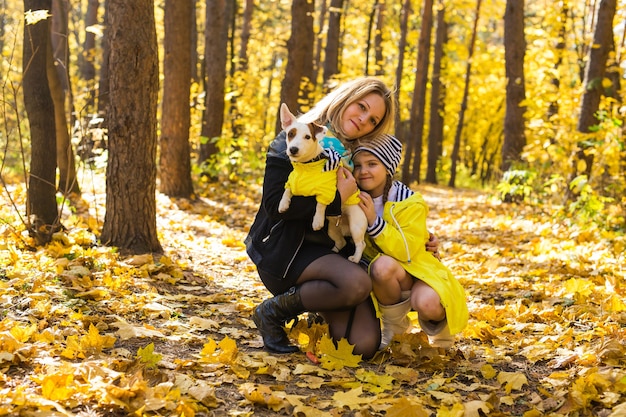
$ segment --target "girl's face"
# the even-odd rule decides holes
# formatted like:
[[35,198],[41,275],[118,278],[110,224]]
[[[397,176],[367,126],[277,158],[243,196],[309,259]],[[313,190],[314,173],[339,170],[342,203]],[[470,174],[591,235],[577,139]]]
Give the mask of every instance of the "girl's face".
[[379,94],[371,93],[347,106],[341,118],[341,127],[345,134],[347,140],[353,140],[363,136],[373,131],[376,126],[383,118],[386,111],[386,107],[384,99]]
[[387,179],[387,171],[385,167],[379,159],[371,153],[366,151],[360,151],[353,158],[354,167],[353,174],[360,189],[367,192],[373,197],[378,197],[383,194]]

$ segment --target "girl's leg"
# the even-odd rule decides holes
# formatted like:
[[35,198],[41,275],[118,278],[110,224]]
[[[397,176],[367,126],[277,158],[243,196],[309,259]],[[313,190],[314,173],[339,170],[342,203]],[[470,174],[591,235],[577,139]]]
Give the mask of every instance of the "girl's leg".
[[428,285],[422,281],[418,280],[414,283],[411,293],[411,300],[413,307],[418,313],[418,319],[423,331],[427,334],[430,344],[434,347],[447,348],[451,347],[454,342],[454,338],[450,333],[447,323],[445,310],[441,304],[441,300],[438,294]]
[[374,293],[379,303],[386,305],[392,305],[402,301],[402,291],[406,291],[411,289],[413,284],[413,279],[396,260],[386,255],[382,255],[373,262],[370,267],[370,272]]
[[369,268],[373,283],[373,289],[379,304],[382,322],[382,333],[381,342],[379,348],[385,348],[391,341],[394,335],[403,333],[409,328],[410,324],[407,315],[411,308],[411,302],[408,298],[409,291],[413,283],[413,279],[396,260],[388,256],[383,255],[376,259]]
[[365,301],[348,311],[339,311],[325,312],[321,314],[329,325],[330,334],[335,341],[344,338],[351,344],[355,346],[353,353],[362,355],[363,359],[368,359],[374,356],[377,351],[380,344],[381,336],[381,332],[380,323],[376,315],[375,309],[371,298],[369,296]]
[[441,300],[438,294],[427,284],[420,280],[416,280],[413,284],[411,291],[411,304],[414,310],[416,310],[420,319],[427,321],[442,321],[445,317],[445,310],[441,304]]

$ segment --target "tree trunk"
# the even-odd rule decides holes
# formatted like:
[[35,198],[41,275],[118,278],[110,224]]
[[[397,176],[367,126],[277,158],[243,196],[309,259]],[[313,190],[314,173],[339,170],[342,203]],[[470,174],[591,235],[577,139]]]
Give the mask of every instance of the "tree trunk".
[[194,193],[191,175],[191,165],[189,140],[190,118],[190,108],[189,101],[191,81],[188,70],[190,65],[191,57],[192,0],[166,0],[164,18],[164,62],[163,66],[164,82],[163,92],[159,166],[160,177],[159,190],[168,196],[190,198]]
[[376,16],[376,12],[379,6],[379,0],[375,0],[373,7],[372,7],[369,15],[368,24],[367,37],[365,53],[365,63],[364,74],[369,76],[369,64],[370,52],[372,44],[372,30],[374,26],[374,21]]
[[480,13],[481,0],[478,0],[476,5],[474,25],[472,31],[470,42],[468,49],[468,59],[466,69],[464,85],[464,89],[457,127],[451,157],[451,172],[448,184],[451,187],[455,187],[456,173],[456,168],[459,157],[460,144],[462,135],[465,114],[467,107],[469,92],[469,87],[471,72],[471,66],[475,43],[477,33],[477,29]]
[[250,39],[252,23],[252,19],[254,7],[254,0],[245,0],[245,6],[243,16],[243,20],[241,32],[241,46],[239,52],[239,70],[245,72],[248,67],[248,44]]
[[[597,13],[597,21],[594,34],[592,47],[589,48],[589,56],[585,70],[584,83],[585,88],[581,102],[580,115],[577,128],[580,133],[591,133],[593,126],[598,125],[601,121],[596,117],[596,113],[599,108],[601,97],[604,92],[603,79],[606,75],[608,55],[614,45],[613,32],[613,22],[616,11],[616,0],[601,0]],[[585,140],[577,143],[572,160],[572,172],[569,179],[570,183],[580,175],[585,175],[588,179],[591,177],[594,160],[594,152],[589,152],[590,142]],[[567,195],[568,199],[575,199],[579,193],[578,189],[569,187]]]
[[153,1],[149,0],[109,0],[110,73],[110,99],[108,129],[109,138],[109,156],[106,175],[106,212],[101,239],[103,244],[118,247],[123,254],[130,254],[162,252],[156,229],[156,153],[157,145],[156,128],[157,122],[156,118],[159,75],[158,55]]
[[[328,29],[327,33],[323,77],[323,83],[326,89],[329,89],[332,77],[339,73],[339,52],[341,25],[341,20],[343,12],[343,6],[344,0],[331,0],[329,10]],[[295,3],[299,1],[294,1]]]
[[97,105],[98,115],[104,117],[103,127],[105,127],[108,119],[108,108],[110,100],[109,93],[109,63],[110,49],[109,0],[104,0],[104,10],[103,24],[102,57],[97,98]]
[[[430,58],[431,34],[433,23],[433,0],[424,0],[424,4],[422,16],[422,21],[418,46],[418,51],[416,67],[416,72],[411,109],[410,134],[407,143],[408,144],[403,167],[402,176],[403,180],[409,184],[414,181],[419,181],[420,177],[422,150],[422,138],[424,125],[427,82]],[[413,162],[412,167],[411,171],[411,162]]]
[[441,80],[441,73],[444,68],[444,47],[448,40],[447,25],[445,18],[445,7],[442,0],[440,0],[438,5],[437,20],[436,37],[434,49],[434,57],[431,81],[430,122],[428,142],[427,170],[425,180],[428,183],[437,184],[437,169],[438,163],[442,155],[444,126],[445,98],[445,86]]
[[616,0],[601,0],[598,10],[597,23],[595,29],[593,40],[593,47],[589,48],[589,56],[585,71],[584,84],[585,88],[581,102],[580,115],[577,128],[581,133],[588,133],[590,127],[597,125],[599,121],[596,117],[595,114],[599,107],[600,100],[603,93],[602,81],[606,73],[606,65],[611,46],[614,42],[612,41],[613,31],[613,22],[616,10]]
[[314,79],[316,83],[318,79],[321,63],[321,56],[322,48],[323,44],[321,34],[325,32],[324,26],[326,25],[327,5],[328,0],[321,0],[319,15],[319,24],[318,22],[319,31],[317,35],[317,41],[315,45],[314,62],[313,61],[314,73]]
[[65,110],[65,96],[59,76],[54,64],[52,45],[50,41],[48,45],[47,76],[54,109],[55,121],[56,153],[56,159],[59,170],[59,178],[58,189],[65,194],[80,194],[80,188],[76,177],[75,160],[70,138],[68,122]]
[[80,188],[76,176],[75,159],[70,138],[70,121],[67,116],[67,111],[72,109],[71,90],[69,80],[68,64],[69,60],[68,51],[68,15],[69,5],[66,0],[53,0],[52,5],[51,36],[51,41],[47,66],[47,75],[55,112],[57,166],[59,171],[58,189],[65,194],[80,194]]
[[[89,88],[89,92],[88,99],[86,104],[88,113],[92,113],[95,100],[95,82],[96,70],[94,62],[96,58],[95,39],[95,33],[90,30],[86,30],[84,39],[82,52],[79,56],[79,68],[82,79],[86,81]],[[87,10],[84,18],[85,28],[87,29],[92,26],[98,24],[98,18],[99,0],[88,0]]]
[[[205,59],[206,76],[205,74],[206,86],[205,105],[201,133],[202,139],[207,142],[200,144],[199,164],[207,163],[218,151],[216,140],[221,136],[224,119],[224,96],[226,73],[228,30],[228,17],[226,13],[226,0],[207,0],[206,5]],[[208,175],[213,178],[213,174]]]
[[191,15],[191,26],[190,28],[191,36],[190,55],[191,53],[190,66],[190,77],[193,82],[198,82],[201,78],[199,75],[198,65],[199,61],[198,52],[198,32],[197,17],[196,8],[198,0],[192,0],[192,10],[190,11]]
[[[27,204],[27,217],[32,218],[32,223],[29,224],[29,231],[39,245],[49,242],[53,232],[59,228],[58,210],[56,202],[56,188],[55,184],[56,164],[56,159],[48,156],[54,155],[56,146],[54,108],[47,77],[47,56],[50,46],[50,21],[47,17],[37,22],[24,24],[23,41],[23,75],[24,101],[29,123],[31,139],[31,152],[30,171],[28,179]],[[51,0],[24,0],[24,10],[44,10],[49,14],[51,10]]]
[[524,34],[524,0],[507,0],[504,22],[505,70],[507,79],[506,90],[506,104],[504,126],[504,142],[502,148],[500,169],[502,173],[508,171],[512,164],[520,160],[521,154],[526,143],[524,128],[524,115],[526,108],[522,103],[525,97],[524,60],[526,46]]
[[407,43],[408,21],[411,14],[411,0],[405,0],[401,11],[400,22],[400,37],[398,47],[398,63],[396,68],[395,81],[395,91],[396,103],[398,103],[395,119],[395,133],[399,138],[403,138],[403,135],[399,135],[401,123],[400,100],[400,87],[402,84],[404,60],[405,52]]
[[[284,78],[282,84],[281,95],[281,103],[286,103],[294,114],[302,113],[299,103],[299,98],[301,90],[301,83],[306,76],[305,71],[312,63],[313,38],[312,11],[312,3],[308,0],[293,0],[291,11],[292,13],[291,34],[287,44],[288,51],[288,55]],[[277,108],[276,113],[277,116],[275,130],[277,134],[282,130],[280,122],[279,111]]]
[[374,43],[375,45],[375,76],[381,76],[385,74],[385,65],[383,51],[383,38],[382,34],[384,28],[386,12],[386,4],[383,0],[378,6],[378,17],[376,23],[376,31]]

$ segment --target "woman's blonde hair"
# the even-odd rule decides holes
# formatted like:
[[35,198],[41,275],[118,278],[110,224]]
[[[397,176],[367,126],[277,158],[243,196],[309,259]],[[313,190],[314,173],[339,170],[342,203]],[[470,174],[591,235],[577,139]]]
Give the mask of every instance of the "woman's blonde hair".
[[359,137],[359,141],[366,141],[381,134],[390,132],[394,123],[396,107],[394,92],[387,85],[377,78],[373,77],[363,77],[342,84],[319,101],[311,110],[299,117],[299,120],[306,123],[316,123],[322,125],[330,124],[331,129],[335,132],[342,141],[345,142],[345,132],[342,131],[340,119],[347,107],[357,101],[372,93],[377,94],[383,98],[385,105],[385,113],[379,122],[369,134]]

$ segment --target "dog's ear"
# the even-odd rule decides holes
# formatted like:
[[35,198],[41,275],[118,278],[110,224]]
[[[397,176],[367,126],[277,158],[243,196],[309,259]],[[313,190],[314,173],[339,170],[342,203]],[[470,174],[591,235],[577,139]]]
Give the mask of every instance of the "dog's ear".
[[280,113],[281,125],[283,129],[285,129],[295,122],[296,118],[290,111],[286,103],[282,103],[280,109]]
[[316,138],[324,137],[328,129],[324,126],[318,125],[314,123],[312,123],[314,134]]

